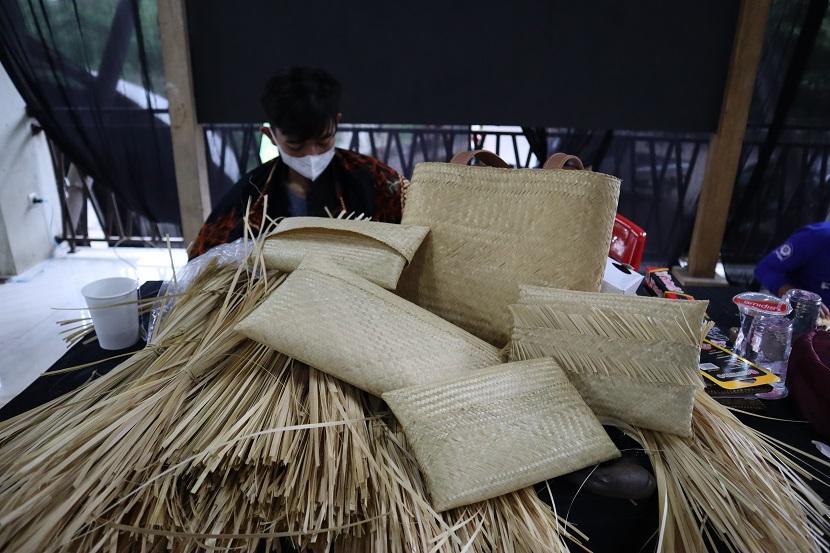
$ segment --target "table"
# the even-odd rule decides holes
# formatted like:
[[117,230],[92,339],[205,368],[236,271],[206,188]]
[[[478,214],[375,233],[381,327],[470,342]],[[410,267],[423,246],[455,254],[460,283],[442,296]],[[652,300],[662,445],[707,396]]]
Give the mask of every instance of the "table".
[[[657,495],[640,502],[607,498],[583,492],[577,494],[577,486],[561,478],[550,481],[550,487],[558,512],[590,537],[588,547],[595,553],[654,551],[658,515]],[[90,379],[106,373],[123,361],[122,357],[104,362],[88,368],[56,376],[43,375],[0,410],[0,420],[19,414],[77,388]],[[802,450],[814,453],[813,439],[819,439],[808,424],[776,421],[748,415],[738,415],[746,424]],[[739,315],[730,298],[743,290],[732,287],[717,288],[691,288],[686,290],[697,298],[710,300],[709,315],[723,330],[738,325]],[[91,362],[115,355],[136,351],[145,345],[140,341],[133,346],[120,351],[102,351],[96,342],[75,345],[46,372]],[[608,428],[610,436],[629,460],[649,466],[648,458],[638,444],[614,428]],[[780,400],[763,402],[766,410],[763,416],[795,420],[801,420],[790,397]],[[140,297],[145,298],[157,295],[161,282],[154,281],[143,284],[140,290]],[[826,502],[830,503],[830,490],[819,485],[816,488]],[[537,489],[542,500],[548,500],[548,488],[541,484]]]
[[[136,344],[122,350],[110,351],[101,349],[96,341],[85,344],[81,342],[72,347],[45,372],[47,373],[84,364],[100,361],[93,366],[75,371],[53,376],[46,374],[42,375],[0,409],[0,421],[10,418],[54,399],[79,387],[89,380],[107,373],[126,359],[126,355],[144,347],[145,343],[141,338]],[[157,297],[162,281],[149,281],[139,288],[139,299]],[[142,327],[146,328],[148,317],[146,314],[142,319]],[[119,357],[104,361],[100,360],[115,356]]]

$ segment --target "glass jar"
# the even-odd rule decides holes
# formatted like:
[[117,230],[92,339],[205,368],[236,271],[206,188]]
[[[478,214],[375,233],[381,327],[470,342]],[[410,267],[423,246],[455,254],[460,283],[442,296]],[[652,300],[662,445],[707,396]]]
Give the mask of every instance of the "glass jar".
[[817,326],[822,299],[818,294],[804,290],[798,289],[791,289],[785,295],[783,299],[789,302],[792,308],[791,318],[793,319],[793,341],[812,330]]

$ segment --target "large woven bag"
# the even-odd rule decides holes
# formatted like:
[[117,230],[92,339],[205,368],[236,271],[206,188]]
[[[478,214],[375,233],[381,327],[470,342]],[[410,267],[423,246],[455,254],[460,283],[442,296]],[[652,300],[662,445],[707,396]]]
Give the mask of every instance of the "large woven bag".
[[[598,292],[609,247],[620,186],[618,178],[585,170],[564,169],[564,164],[574,156],[553,156],[543,169],[512,169],[491,152],[465,152],[455,156],[452,163],[422,163],[417,165],[407,193],[403,217],[403,223],[430,227],[430,234],[400,279],[399,294],[499,347],[509,339],[509,316],[505,307],[517,300],[519,282]],[[472,156],[491,166],[466,166]]]
[[385,288],[394,290],[404,266],[411,261],[422,241],[429,231],[428,227],[409,225],[399,225],[361,220],[350,220],[313,217],[291,217],[281,221],[265,243],[263,254],[268,268],[287,272],[295,270],[306,255],[324,255],[349,270]]
[[702,386],[697,369],[700,343],[707,302],[680,301],[609,294],[585,293],[528,286],[520,289],[520,303],[509,307],[515,321],[511,344],[511,359],[518,360],[551,356],[558,361],[587,402],[602,420],[624,422],[639,427],[685,436],[691,435],[691,420],[695,394]]
[[383,397],[401,424],[427,482],[434,509],[441,511],[499,496],[618,456],[618,451],[596,418],[558,366],[550,358],[533,361],[503,364],[447,381],[388,392]]
[[255,340],[379,397],[385,391],[432,382],[490,366],[502,361],[498,349],[450,323],[324,258],[309,256],[253,313],[236,326],[236,330]]

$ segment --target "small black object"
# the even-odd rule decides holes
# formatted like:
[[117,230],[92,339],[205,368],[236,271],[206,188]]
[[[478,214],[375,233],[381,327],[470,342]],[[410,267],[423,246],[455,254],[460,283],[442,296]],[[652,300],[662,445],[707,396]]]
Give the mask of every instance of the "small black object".
[[625,459],[614,461],[603,464],[595,468],[589,467],[569,474],[565,477],[573,484],[581,486],[584,491],[611,498],[634,500],[641,500],[649,497],[656,491],[656,480],[651,472],[639,464]]

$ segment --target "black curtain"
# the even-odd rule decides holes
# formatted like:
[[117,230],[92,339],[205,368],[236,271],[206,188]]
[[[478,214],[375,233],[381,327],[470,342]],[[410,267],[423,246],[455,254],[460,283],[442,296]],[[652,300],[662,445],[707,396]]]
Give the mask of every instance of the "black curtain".
[[[830,44],[830,18],[827,0],[775,0],[772,6],[752,102],[749,123],[722,250],[725,263],[754,263],[801,226],[826,219],[830,210]],[[540,128],[524,127],[522,131],[539,160],[558,150],[577,155],[596,170],[618,175],[623,181],[618,211],[648,231],[646,256],[672,264],[688,250],[699,196],[708,136],[677,133],[634,133],[618,130],[547,129],[549,138],[543,141]]]
[[180,220],[174,170],[155,1],[135,0],[99,0],[94,2],[27,0],[3,0],[0,4],[0,60],[27,104],[31,114],[37,118],[51,140],[84,172],[93,178],[95,194],[114,193],[121,208],[128,209],[154,222],[179,224]]
[[[155,222],[179,223],[179,216],[155,0],[99,0],[94,2],[31,0],[0,0],[0,59],[30,108],[50,137],[70,159],[94,179],[96,194],[114,193],[120,205]],[[830,139],[827,131],[830,127],[830,25],[826,0],[774,0],[741,164],[723,249],[724,261],[753,262],[798,227],[826,217],[830,200]],[[541,162],[554,151],[573,153],[597,170],[617,175],[624,179],[619,211],[648,230],[647,256],[672,263],[688,248],[706,152],[706,136],[675,133],[633,133],[622,130],[545,129],[541,127],[522,128],[533,153]],[[259,136],[255,125],[206,128],[212,198],[215,203],[238,177],[258,164]],[[376,144],[353,135],[348,147],[383,158],[408,174],[419,160],[443,160],[457,146],[439,134],[414,136],[412,143]]]

